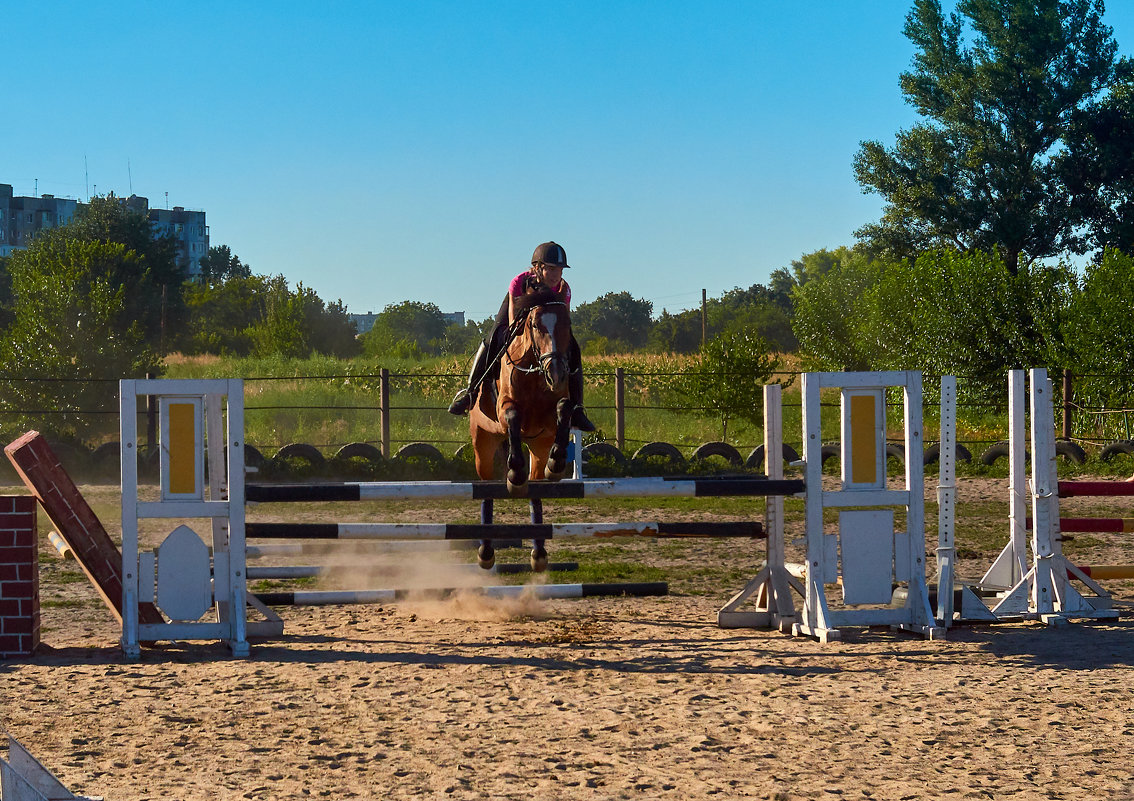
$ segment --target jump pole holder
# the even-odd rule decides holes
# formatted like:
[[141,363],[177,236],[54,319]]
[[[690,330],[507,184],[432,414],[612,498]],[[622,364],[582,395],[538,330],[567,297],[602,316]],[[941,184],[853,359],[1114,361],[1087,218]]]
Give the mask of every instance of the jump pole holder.
[[[250,627],[258,637],[282,634],[282,623],[276,615],[247,595],[246,587],[244,510],[243,383],[240,379],[128,379],[120,382],[123,610],[122,615],[122,647],[127,658],[140,658],[140,642],[164,640],[224,640],[235,656],[248,656]],[[141,501],[138,490],[139,444],[137,434],[138,398],[157,395],[159,412],[159,501]],[[139,521],[146,519],[203,519],[211,523],[212,553],[194,530],[183,524],[172,530],[155,551],[139,552]],[[141,602],[155,602],[167,620],[163,623],[140,623],[138,609]],[[266,620],[250,624],[246,616],[249,602],[265,614]],[[210,481],[205,481],[206,447]]]
[[[805,537],[807,554],[803,617],[793,625],[793,633],[815,637],[823,642],[841,638],[840,626],[887,626],[933,639],[943,637],[946,630],[937,624],[929,602],[925,571],[925,544],[923,462],[915,455],[922,453],[921,373],[916,371],[864,373],[805,373],[802,378],[805,485]],[[838,490],[822,490],[821,390],[838,389],[840,398],[842,484]],[[905,476],[903,489],[888,489],[886,470],[886,389],[902,388],[904,405]],[[907,582],[908,590],[903,607],[890,609],[894,582]],[[824,510],[839,509],[837,533],[824,532]],[[843,606],[835,610],[827,597],[827,587],[840,582]],[[906,532],[894,529],[894,507],[906,507]]]
[[[999,619],[1037,619],[1054,626],[1073,618],[1113,619],[1118,617],[1108,593],[1080,568],[1069,562],[1062,553],[1052,385],[1045,368],[1030,370],[1030,437],[1032,449],[1032,475],[1030,484],[1025,483],[1026,436],[1024,370],[1009,371],[1010,485],[1010,507],[1011,533],[1009,542],[981,581],[983,588],[1006,590],[991,611]],[[1026,558],[1028,495],[1032,504],[1031,568]],[[1072,579],[1080,582],[1094,594],[1085,597],[1071,583]]]
[[[767,495],[765,502],[765,528],[767,539],[767,560],[764,568],[718,612],[718,625],[723,628],[776,628],[785,633],[790,632],[797,619],[793,591],[803,597],[805,591],[800,581],[789,573],[785,562],[784,495]],[[782,388],[779,384],[764,385],[764,435],[765,471],[769,480],[783,481]],[[755,609],[741,612],[740,607],[754,597]]]

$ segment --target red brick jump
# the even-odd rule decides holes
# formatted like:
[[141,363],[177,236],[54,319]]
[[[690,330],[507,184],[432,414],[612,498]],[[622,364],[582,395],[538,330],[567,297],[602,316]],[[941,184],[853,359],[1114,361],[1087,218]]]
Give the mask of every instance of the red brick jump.
[[[26,486],[42,506],[63,539],[71,548],[79,564],[116,618],[121,623],[122,582],[121,577],[121,553],[79,491],[42,435],[35,431],[30,431],[5,447],[5,452]],[[139,617],[142,623],[163,623],[164,619],[152,603],[139,604]]]
[[40,618],[36,508],[35,499],[25,496],[0,496],[0,659],[32,655],[40,643]]

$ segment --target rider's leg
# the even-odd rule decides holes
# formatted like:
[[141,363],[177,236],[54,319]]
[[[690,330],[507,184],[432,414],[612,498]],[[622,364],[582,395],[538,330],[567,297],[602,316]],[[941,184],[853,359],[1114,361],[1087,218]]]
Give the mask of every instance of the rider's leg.
[[577,342],[572,334],[569,352],[569,368],[570,372],[568,384],[570,399],[574,405],[574,409],[571,419],[571,426],[585,432],[593,432],[595,428],[594,424],[587,418],[583,405],[583,376],[581,364],[581,351]]
[[456,415],[463,415],[468,413],[472,406],[476,395],[476,390],[487,368],[489,346],[482,340],[474,357],[467,388],[460,391],[456,396],[448,409],[449,413]]
[[506,341],[508,307],[506,298],[497,317],[495,327],[487,339],[482,341],[474,357],[470,373],[468,387],[458,392],[448,410],[451,414],[458,415],[467,414],[475,401],[478,387],[486,379],[489,368],[496,366],[489,364],[490,354],[499,354]]

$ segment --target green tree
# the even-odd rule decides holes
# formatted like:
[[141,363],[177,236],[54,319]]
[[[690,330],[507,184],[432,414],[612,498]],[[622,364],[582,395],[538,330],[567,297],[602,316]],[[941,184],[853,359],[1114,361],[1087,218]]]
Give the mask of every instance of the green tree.
[[248,278],[252,275],[250,266],[241,262],[240,258],[231,252],[229,246],[225,245],[210,247],[205,256],[200,259],[201,280],[205,282],[224,281],[234,278]]
[[364,351],[367,355],[374,356],[390,355],[402,357],[416,358],[422,355],[438,355],[448,326],[441,311],[435,304],[415,301],[404,301],[397,304],[387,305],[376,318],[373,328],[361,337]]
[[[866,191],[880,193],[887,203],[881,220],[856,232],[875,253],[908,258],[927,248],[941,246],[998,253],[1009,270],[1083,245],[1076,232],[1078,221],[1056,157],[1066,141],[1072,116],[1129,70],[1127,61],[1116,62],[1117,47],[1110,28],[1102,23],[1103,0],[960,0],[954,13],[944,16],[939,0],[916,0],[906,22],[905,34],[917,48],[912,71],[901,74],[901,91],[924,120],[899,134],[892,150],[875,141],[863,142],[854,162],[856,178]],[[968,28],[975,35],[971,47],[963,42]]]
[[15,305],[14,319],[0,343],[0,353],[9,379],[0,400],[5,408],[16,411],[42,409],[64,412],[49,419],[54,432],[81,436],[96,428],[100,419],[88,412],[116,410],[117,379],[144,376],[147,371],[157,371],[156,353],[147,345],[141,323],[129,320],[128,288],[111,277],[140,272],[142,257],[120,243],[37,237],[27,250],[15,252],[9,261]]
[[12,283],[7,258],[0,258],[0,332],[4,331],[11,323],[14,317],[14,300],[12,292]]
[[861,316],[867,291],[878,282],[881,268],[879,264],[862,257],[844,260],[818,278],[810,280],[793,291],[794,318],[793,328],[808,368],[827,370],[870,370],[881,369],[876,351],[861,330]]
[[249,355],[252,351],[251,328],[265,317],[268,280],[265,276],[250,276],[246,278],[233,278],[220,282],[187,284],[184,291],[189,318],[177,345],[186,354]]
[[651,351],[659,353],[678,353],[683,354],[694,353],[700,348],[702,341],[702,330],[700,310],[689,310],[672,313],[664,309],[652,326],[648,342]]
[[1110,248],[1099,261],[1087,267],[1068,313],[1067,336],[1070,354],[1066,362],[1080,378],[1075,390],[1081,404],[1093,406],[1129,407],[1134,400],[1134,350],[1129,343],[1134,342],[1134,316],[1129,312],[1134,306],[1134,257]]
[[651,301],[634,298],[628,291],[608,293],[591,302],[578,305],[571,313],[573,331],[584,350],[588,340],[605,339],[607,350],[632,350],[642,347],[648,341],[651,327],[653,305]]
[[774,299],[790,312],[791,306],[791,296],[794,291],[814,279],[822,276],[851,256],[853,251],[844,245],[834,250],[822,249],[801,255],[799,259],[793,260],[789,268],[779,268],[771,273],[768,287]]
[[762,423],[762,388],[779,366],[779,360],[771,351],[766,341],[751,332],[742,329],[728,331],[707,342],[701,350],[697,364],[681,377],[682,389],[692,402],[711,411],[721,421],[721,441],[727,441],[730,421],[740,420],[758,428]]
[[65,225],[40,232],[36,238],[43,238],[118,243],[137,255],[135,259],[113,265],[114,273],[106,275],[111,285],[125,287],[123,319],[139,322],[146,339],[156,349],[164,349],[163,339],[167,332],[180,330],[184,325],[186,313],[181,292],[186,276],[186,265],[179,261],[177,241],[171,236],[156,236],[147,216],[112,194],[93,198],[81,208],[73,220]]

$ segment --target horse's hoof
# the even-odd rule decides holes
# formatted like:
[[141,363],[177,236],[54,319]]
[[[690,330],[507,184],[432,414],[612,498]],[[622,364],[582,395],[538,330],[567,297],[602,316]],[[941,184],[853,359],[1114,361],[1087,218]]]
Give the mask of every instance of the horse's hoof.
[[548,565],[548,554],[545,548],[541,546],[532,549],[530,558],[531,568],[533,572],[546,572]]
[[483,569],[488,570],[493,568],[495,564],[495,552],[492,545],[481,545],[478,549],[478,565]]
[[526,477],[521,478],[518,482],[514,482],[510,474],[506,479],[506,484],[510,497],[527,497],[528,493],[528,486]]
[[566,475],[566,463],[562,462],[557,464],[553,461],[549,461],[545,468],[545,479],[549,481],[559,481]]

